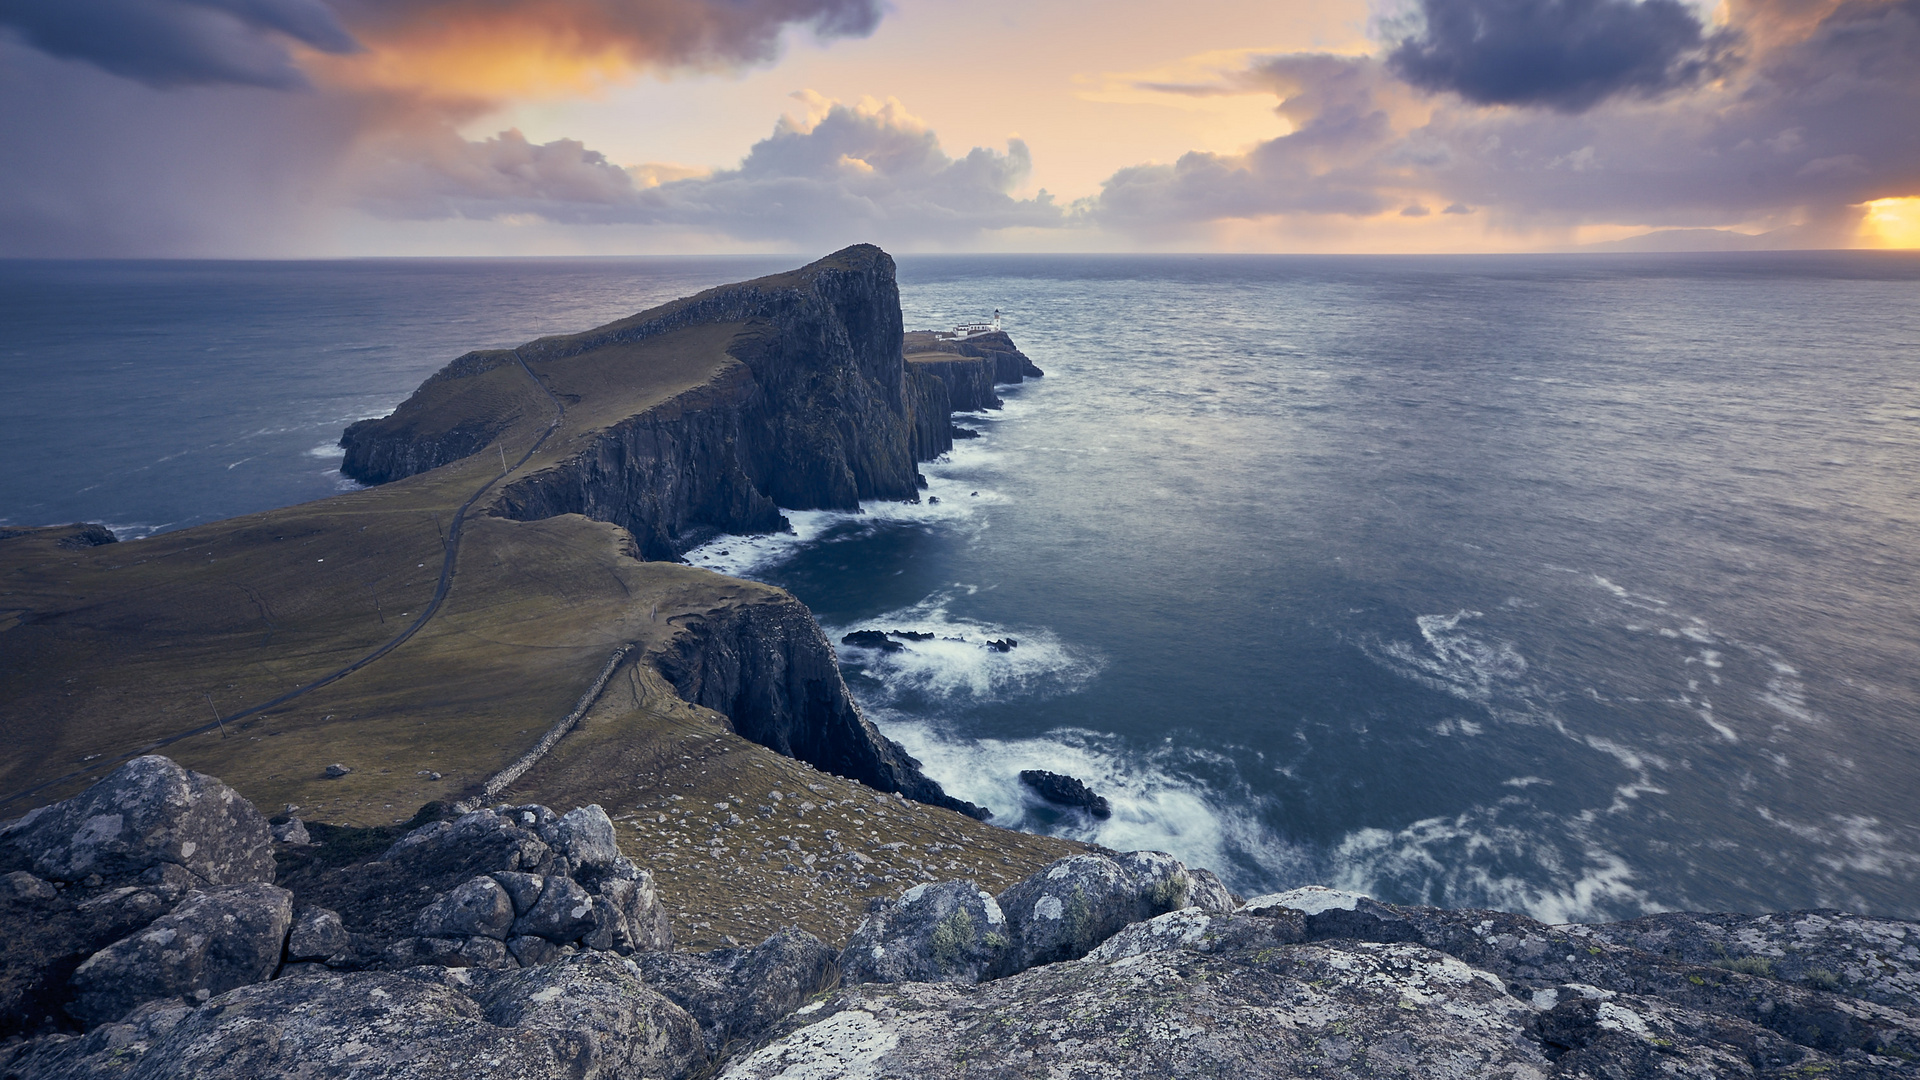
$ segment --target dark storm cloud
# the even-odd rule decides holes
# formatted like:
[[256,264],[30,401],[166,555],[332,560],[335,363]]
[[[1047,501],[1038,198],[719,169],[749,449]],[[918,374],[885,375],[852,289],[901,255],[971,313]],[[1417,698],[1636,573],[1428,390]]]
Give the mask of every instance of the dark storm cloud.
[[1735,0],[1733,25],[1746,41],[1767,43],[1729,78],[1657,99],[1622,92],[1575,116],[1551,109],[1483,107],[1452,96],[1420,100],[1380,58],[1298,54],[1263,58],[1220,86],[1236,93],[1256,85],[1274,94],[1293,131],[1239,155],[1189,154],[1173,164],[1139,166],[1115,172],[1086,211],[1093,220],[1137,235],[1163,237],[1225,219],[1379,214],[1405,206],[1445,206],[1440,216],[1472,213],[1496,226],[1517,229],[1590,223],[1719,227],[1757,221],[1807,224],[1796,243],[1848,244],[1861,202],[1920,193],[1920,139],[1913,134],[1920,111],[1920,0],[1850,0],[1840,3]]
[[1698,83],[1721,68],[1728,40],[1707,33],[1692,12],[1675,0],[1420,0],[1423,29],[1394,48],[1386,57],[1392,72],[1424,90],[1452,92],[1481,105],[1540,105],[1566,112],[1581,112],[1614,95],[1652,96]]
[[0,0],[0,24],[47,54],[87,62],[106,71],[158,87],[226,83],[285,88],[305,85],[306,79],[292,61],[287,42],[297,42],[325,52],[346,53],[358,49],[356,41],[322,0]]
[[877,239],[899,241],[961,239],[1002,227],[1059,225],[1064,212],[1047,197],[1018,200],[1010,194],[1032,168],[1026,145],[1015,139],[1004,153],[978,147],[957,160],[944,153],[934,132],[892,105],[856,108],[834,103],[812,124],[783,119],[770,137],[756,144],[738,168],[646,187],[601,155],[570,139],[533,145],[515,131],[476,143],[449,134],[427,147],[400,143],[364,187],[362,205],[383,216],[413,219],[496,219],[524,214],[562,223],[624,223],[689,229],[746,240],[819,242],[854,231]]
[[509,42],[527,40],[537,47],[591,53],[618,50],[633,64],[719,68],[769,60],[778,53],[782,32],[800,26],[822,39],[869,35],[883,14],[882,0],[332,0],[99,0],[0,0],[0,25],[48,55],[87,62],[109,72],[160,88],[223,83],[287,89],[308,84],[292,55],[295,44],[336,55],[357,52],[365,45],[401,54],[487,35]]

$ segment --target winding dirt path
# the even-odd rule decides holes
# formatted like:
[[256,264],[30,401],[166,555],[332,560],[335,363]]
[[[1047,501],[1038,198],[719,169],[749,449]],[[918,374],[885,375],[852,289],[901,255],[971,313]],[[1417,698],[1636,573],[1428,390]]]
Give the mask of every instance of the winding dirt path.
[[547,396],[554,409],[554,418],[521,458],[510,468],[480,485],[455,511],[444,545],[443,562],[436,588],[428,604],[407,628],[351,663],[273,699],[238,710],[201,725],[150,742],[114,757],[101,759],[69,773],[0,798],[0,806],[6,806],[47,789],[100,772],[185,739],[223,728],[227,724],[270,710],[337,682],[387,655],[411,639],[437,615],[451,589],[465,521],[470,510],[494,485],[526,464],[560,426],[565,416],[565,406],[530,369],[517,349],[512,354],[529,379]]

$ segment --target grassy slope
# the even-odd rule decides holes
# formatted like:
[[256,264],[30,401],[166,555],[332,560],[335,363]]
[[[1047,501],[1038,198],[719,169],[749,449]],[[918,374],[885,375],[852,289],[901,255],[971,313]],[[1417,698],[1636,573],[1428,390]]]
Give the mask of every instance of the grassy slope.
[[[60,528],[0,541],[0,795],[12,794],[84,768],[91,772],[0,808],[0,818],[76,792],[122,755],[308,682],[363,655],[412,621],[433,592],[453,510],[502,466],[492,445],[465,460],[382,487],[131,542],[75,551],[59,547]],[[452,591],[438,617],[402,647],[361,671],[268,713],[166,746],[169,756],[225,780],[270,813],[292,804],[307,819],[374,826],[405,819],[424,801],[463,797],[524,751],[577,700],[618,643],[637,642],[636,660],[677,632],[673,616],[776,598],[776,590],[674,563],[636,561],[624,529],[572,515],[527,523],[485,516],[485,498],[469,516]],[[864,902],[816,869],[793,874],[762,843],[829,854],[828,827],[892,873],[891,890],[939,866],[941,877],[970,872],[994,888],[1076,848],[1064,842],[1009,833],[942,810],[875,803],[875,794],[732,736],[723,717],[680,701],[647,667],[629,662],[579,730],[503,797],[566,807],[597,801],[621,819],[627,852],[659,871],[683,941],[750,940],[790,922],[841,941]],[[742,370],[724,350],[741,328],[704,326],[533,366],[568,408],[566,423],[516,476],[555,465],[587,444],[593,432],[687,393],[725,394]],[[505,426],[496,443],[512,463],[548,425],[552,406],[514,362],[463,380],[421,420],[433,428],[482,414]],[[770,799],[798,788],[814,803],[852,801],[790,822],[796,801]],[[741,799],[740,827],[702,821],[727,795]],[[718,835],[721,855],[679,855]],[[354,767],[352,775],[327,781],[321,771],[335,761]],[[927,843],[966,845],[930,862]]]

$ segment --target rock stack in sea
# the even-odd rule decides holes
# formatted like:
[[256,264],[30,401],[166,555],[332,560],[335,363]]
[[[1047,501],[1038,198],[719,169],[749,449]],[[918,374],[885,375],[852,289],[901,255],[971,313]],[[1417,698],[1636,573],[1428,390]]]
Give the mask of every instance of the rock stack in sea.
[[1315,886],[1240,902],[1210,873],[1157,852],[1072,855],[994,896],[968,880],[924,883],[876,903],[843,949],[790,929],[749,948],[674,952],[650,874],[625,857],[599,807],[500,806],[451,817],[434,805],[390,847],[359,852],[354,830],[270,822],[220,781],[153,755],[133,760],[80,795],[0,826],[0,1075],[9,1078],[473,1077],[594,1078],[1115,1075],[1676,1076],[1920,1076],[1920,924],[1823,911],[1761,916],[1665,914],[1617,924],[1550,926],[1502,912],[1402,907]]

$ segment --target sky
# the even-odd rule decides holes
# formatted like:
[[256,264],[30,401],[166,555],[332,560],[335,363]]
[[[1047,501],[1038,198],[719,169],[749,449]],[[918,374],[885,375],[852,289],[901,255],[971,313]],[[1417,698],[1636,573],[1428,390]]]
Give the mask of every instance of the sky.
[[978,0],[0,0],[0,257],[167,257],[818,252],[865,240],[899,251],[1486,252],[1618,247],[1745,248],[1920,247],[1920,0]]

